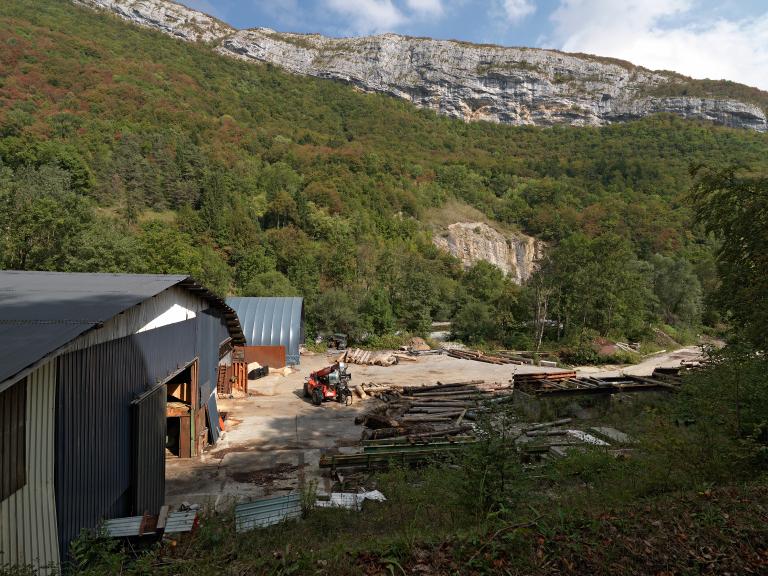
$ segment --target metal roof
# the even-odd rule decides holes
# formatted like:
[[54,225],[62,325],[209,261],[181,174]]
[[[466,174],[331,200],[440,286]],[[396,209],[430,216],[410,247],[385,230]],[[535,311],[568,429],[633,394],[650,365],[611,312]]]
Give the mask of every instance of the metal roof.
[[227,299],[227,304],[235,310],[240,320],[247,345],[252,346],[286,346],[286,361],[290,364],[299,364],[299,349],[304,341],[304,318],[303,297],[232,297]]
[[159,275],[0,271],[0,383],[25,370],[85,332],[98,327],[111,318],[173,286],[179,285],[207,300],[215,307],[223,311],[231,335],[235,343],[243,343],[244,339],[236,314],[223,300],[195,282],[192,278],[182,275]]

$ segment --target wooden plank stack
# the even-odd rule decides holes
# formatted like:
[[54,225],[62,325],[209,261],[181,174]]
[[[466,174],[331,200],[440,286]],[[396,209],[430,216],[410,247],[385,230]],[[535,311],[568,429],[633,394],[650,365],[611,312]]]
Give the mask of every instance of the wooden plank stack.
[[575,372],[566,372],[548,373],[514,374],[514,389],[537,396],[552,396],[576,394],[608,394],[622,392],[660,391],[677,391],[677,386],[669,382],[653,377],[649,378],[630,375],[611,377],[581,376],[577,377]]
[[514,364],[515,365],[522,365],[527,363],[522,360],[500,355],[489,355],[479,351],[469,351],[454,349],[450,349],[447,353],[450,357],[468,360],[473,360],[486,363],[498,365]]

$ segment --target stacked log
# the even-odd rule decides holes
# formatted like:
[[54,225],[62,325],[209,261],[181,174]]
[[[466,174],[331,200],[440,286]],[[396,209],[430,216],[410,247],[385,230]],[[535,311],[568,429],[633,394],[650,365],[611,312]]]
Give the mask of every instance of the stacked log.
[[[448,436],[468,431],[472,425],[465,422],[473,420],[485,401],[511,397],[512,391],[512,384],[490,383],[480,380],[462,382],[441,383],[425,386],[406,386],[397,388],[389,384],[378,387],[381,391],[376,398],[384,401],[367,413],[358,417],[355,422],[364,425],[367,429],[363,434],[364,439],[387,438],[408,438],[427,435]],[[363,385],[367,393],[373,395],[377,389],[373,384]]]

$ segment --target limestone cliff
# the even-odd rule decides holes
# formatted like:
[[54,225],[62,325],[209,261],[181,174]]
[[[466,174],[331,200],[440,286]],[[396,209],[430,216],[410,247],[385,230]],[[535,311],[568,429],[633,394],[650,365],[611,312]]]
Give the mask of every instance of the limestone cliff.
[[73,0],[81,4],[107,9],[135,23],[161,30],[185,40],[211,42],[221,54],[246,60],[270,63],[293,73],[343,81],[368,91],[385,93],[408,100],[417,106],[468,121],[481,120],[519,125],[603,125],[640,118],[655,113],[665,112],[688,118],[708,120],[722,125],[766,131],[768,127],[765,110],[754,103],[719,97],[672,96],[687,79],[669,72],[654,72],[622,61],[541,49],[511,48],[386,34],[368,37],[337,39],[316,35],[281,33],[268,29],[236,30],[204,14],[165,0]]
[[528,280],[535,269],[537,261],[542,257],[543,243],[523,234],[502,234],[485,223],[479,222],[460,222],[449,225],[446,230],[434,236],[433,240],[435,245],[456,257],[467,267],[479,261],[484,260],[498,267],[513,279],[516,283],[521,284]]

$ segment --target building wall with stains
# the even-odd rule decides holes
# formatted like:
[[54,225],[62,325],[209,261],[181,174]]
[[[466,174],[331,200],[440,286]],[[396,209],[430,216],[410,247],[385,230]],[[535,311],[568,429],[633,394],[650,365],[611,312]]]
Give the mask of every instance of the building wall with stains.
[[[56,361],[52,360],[38,368],[27,377],[13,386],[26,386],[25,427],[25,482],[24,486],[0,502],[0,564],[33,564],[39,568],[58,563],[59,555],[54,479],[56,372],[55,367]],[[44,575],[49,570],[40,570]]]

